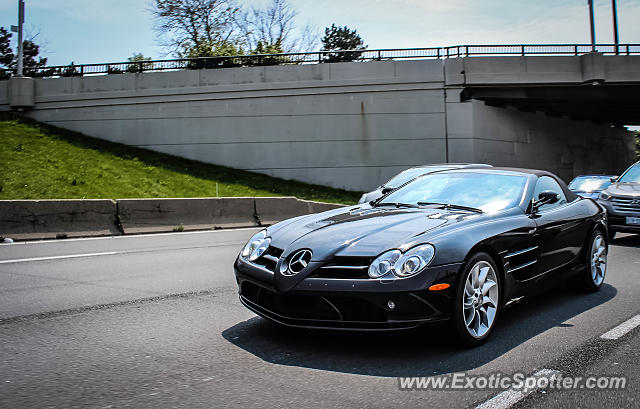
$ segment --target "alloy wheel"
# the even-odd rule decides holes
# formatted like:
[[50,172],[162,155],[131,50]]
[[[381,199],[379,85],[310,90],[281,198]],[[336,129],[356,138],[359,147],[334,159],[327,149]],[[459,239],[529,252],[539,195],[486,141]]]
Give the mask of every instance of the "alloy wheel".
[[495,320],[499,299],[499,291],[496,273],[491,265],[485,261],[479,261],[470,269],[464,283],[463,306],[463,316],[468,333],[475,338],[481,338],[490,330]]
[[598,233],[594,238],[591,249],[591,275],[593,282],[596,286],[600,286],[604,279],[606,273],[607,257],[607,250],[605,241],[602,235]]

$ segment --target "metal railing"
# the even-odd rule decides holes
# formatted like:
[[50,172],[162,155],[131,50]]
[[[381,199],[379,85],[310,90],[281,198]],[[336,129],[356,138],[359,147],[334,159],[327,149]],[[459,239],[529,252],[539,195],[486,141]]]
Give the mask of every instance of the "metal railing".
[[[593,52],[592,44],[521,44],[519,45],[464,45],[443,47],[338,51],[322,51],[298,53],[267,54],[156,60],[90,64],[76,64],[64,66],[53,66],[37,68],[25,68],[25,76],[41,78],[52,77],[67,77],[106,74],[135,73],[154,71],[167,71],[197,69],[207,69],[277,65],[290,65],[337,62],[355,62],[418,59],[436,59],[483,56],[575,56]],[[640,44],[597,44],[594,51],[608,55],[640,55]],[[15,75],[15,69],[1,69],[0,79]]]

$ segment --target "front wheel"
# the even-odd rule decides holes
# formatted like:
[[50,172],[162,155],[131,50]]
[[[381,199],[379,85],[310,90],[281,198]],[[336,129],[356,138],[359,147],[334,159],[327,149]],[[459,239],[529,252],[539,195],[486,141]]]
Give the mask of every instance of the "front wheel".
[[454,304],[454,324],[457,337],[463,345],[471,347],[479,345],[486,341],[494,327],[500,310],[500,277],[496,266],[492,258],[487,253],[477,253],[467,262],[460,277]]
[[601,230],[596,230],[592,235],[590,240],[587,245],[586,252],[586,268],[578,275],[578,279],[586,291],[591,292],[598,291],[602,285],[606,274],[608,245]]

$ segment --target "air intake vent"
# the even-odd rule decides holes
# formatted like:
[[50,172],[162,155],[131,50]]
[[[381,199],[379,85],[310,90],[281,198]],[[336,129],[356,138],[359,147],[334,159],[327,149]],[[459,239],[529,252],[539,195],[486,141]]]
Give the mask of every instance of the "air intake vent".
[[273,272],[279,259],[283,252],[283,250],[275,247],[270,247],[261,257],[254,261],[254,263],[262,266]]

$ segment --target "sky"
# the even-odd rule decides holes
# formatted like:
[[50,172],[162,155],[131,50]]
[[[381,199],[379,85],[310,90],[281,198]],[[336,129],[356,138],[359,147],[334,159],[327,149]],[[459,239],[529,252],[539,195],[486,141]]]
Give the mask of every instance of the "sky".
[[[567,43],[586,43],[590,41],[587,0],[288,0],[298,12],[297,22],[300,27],[309,24],[320,32],[332,23],[356,28],[370,49],[424,47],[471,44]],[[149,12],[150,0],[26,0],[26,32],[32,35],[39,32],[36,43],[43,44],[43,55],[49,59],[49,65],[58,65],[123,61],[136,52],[155,58],[167,58],[167,51],[160,47],[153,31],[153,20]],[[640,43],[640,0],[617,0],[620,38],[620,43]],[[599,43],[613,42],[611,7],[611,0],[595,0],[596,38]],[[0,0],[0,26],[8,27],[17,22],[17,0]],[[260,5],[268,0],[237,0],[241,5]]]

